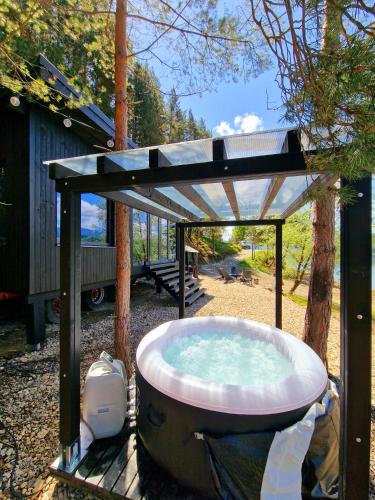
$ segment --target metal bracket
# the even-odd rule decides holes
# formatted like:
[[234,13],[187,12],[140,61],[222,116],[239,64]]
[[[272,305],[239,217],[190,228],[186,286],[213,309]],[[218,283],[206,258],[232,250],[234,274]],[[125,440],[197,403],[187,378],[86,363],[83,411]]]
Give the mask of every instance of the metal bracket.
[[73,472],[81,460],[82,459],[81,454],[81,448],[80,439],[78,439],[68,446],[60,445],[60,454],[58,468],[63,470],[69,473],[73,473]]

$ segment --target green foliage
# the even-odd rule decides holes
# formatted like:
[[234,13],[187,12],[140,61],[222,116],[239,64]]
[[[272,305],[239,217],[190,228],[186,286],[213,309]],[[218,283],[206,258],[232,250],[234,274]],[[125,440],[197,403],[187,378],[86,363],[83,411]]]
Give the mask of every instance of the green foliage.
[[247,241],[251,243],[256,247],[261,246],[273,247],[275,244],[275,231],[273,226],[238,226],[233,229],[232,236],[232,240],[238,243],[242,241]]
[[257,250],[255,253],[255,257],[247,257],[240,262],[240,268],[244,270],[248,269],[257,270],[269,274],[273,273],[275,264],[275,256],[274,249],[268,249],[266,250]]
[[[235,78],[240,74],[247,76],[257,73],[268,64],[268,59],[262,50],[259,35],[250,23],[245,23],[239,10],[230,15],[218,7],[217,1],[189,2],[182,8],[179,4],[141,0],[136,7],[129,1],[127,14],[128,36],[127,44],[129,73],[134,83],[135,121],[133,125],[142,145],[160,143],[162,126],[156,118],[156,111],[151,117],[156,131],[143,137],[139,129],[148,116],[141,116],[140,108],[146,108],[151,101],[154,109],[162,109],[163,105],[159,90],[155,88],[155,77],[151,70],[142,71],[138,60],[156,61],[160,74],[168,81],[173,80],[179,91],[189,95],[212,89],[215,82]],[[15,93],[39,99],[47,104],[55,111],[67,104],[51,82],[47,82],[39,75],[38,54],[43,53],[69,78],[71,83],[110,116],[113,111],[114,89],[114,32],[116,3],[108,0],[42,0],[0,0],[0,84]],[[176,110],[174,123],[169,123],[173,140],[202,137],[207,134],[204,124]],[[85,102],[77,102],[72,99],[67,106],[82,106]]]
[[[86,9],[95,12],[108,8],[106,0],[95,2],[91,0],[80,2],[79,9],[75,0],[46,0],[42,2],[31,0],[0,0],[0,84],[16,93],[34,97],[51,105],[54,110],[65,105],[59,93],[39,76],[38,54],[43,53],[66,75],[70,78],[70,82],[82,91],[106,113],[111,113],[111,100],[113,92],[113,17],[97,15],[88,16],[82,11]],[[71,101],[70,106],[83,104]]]
[[204,120],[202,119],[198,122],[194,117],[190,108],[187,114],[181,108],[179,99],[174,88],[173,88],[167,104],[166,131],[166,135],[168,143],[172,143],[181,142],[203,138],[210,137],[211,135],[207,129]]
[[135,63],[132,73],[129,79],[129,131],[132,138],[139,146],[146,146],[186,141],[210,137],[210,133],[207,129],[203,119],[196,120],[191,110],[187,113],[181,108],[179,98],[173,88],[166,105],[161,92],[159,82],[154,73],[150,68],[139,63]]
[[232,241],[236,243],[240,243],[241,241],[245,241],[247,236],[247,227],[245,226],[235,226],[232,231],[232,233],[231,237]]
[[[71,84],[80,90],[109,116],[113,116],[114,72],[114,14],[106,13],[111,5],[105,0],[95,2],[87,0],[78,4],[73,0],[47,0],[43,2],[0,0],[0,85],[9,88],[12,92],[42,101],[54,111],[67,111],[66,108],[77,107],[88,104],[85,100],[65,100],[53,86],[53,81],[45,81],[40,75],[38,57],[41,52],[67,76]],[[200,138],[210,136],[203,121],[197,121],[190,110],[187,114],[181,110],[177,94],[174,90],[167,103],[168,111],[160,88],[160,84],[152,69],[130,57],[128,86],[129,98],[129,131],[134,141],[141,146],[145,146]],[[129,40],[128,47],[133,45]]]
[[373,37],[353,38],[352,43],[340,47],[334,51],[321,51],[315,60],[316,79],[307,86],[290,101],[287,114],[299,115],[302,127],[307,131],[312,143],[318,148],[320,154],[308,158],[309,166],[313,169],[326,170],[337,174],[350,180],[355,180],[371,173],[375,162],[375,62],[374,58],[375,42]]
[[146,66],[142,66],[139,62],[136,62],[129,78],[129,105],[130,109],[129,126],[129,132],[133,140],[140,146],[146,146],[162,144],[165,142],[166,112],[165,107],[158,80],[152,70]]
[[[213,250],[213,259],[216,261],[220,261],[224,259],[225,258],[240,252],[241,248],[240,246],[235,244],[231,242],[220,241],[216,241],[218,242],[215,242],[215,247]],[[209,241],[206,240],[207,243],[210,244]]]
[[187,232],[187,240],[191,246],[199,251],[200,258],[203,262],[220,261],[229,256],[240,252],[241,246],[233,242],[227,242],[223,240],[223,228],[216,227],[214,228],[190,228]]
[[[316,149],[318,154],[307,156],[308,166],[315,171],[328,171],[350,180],[358,179],[372,172],[375,159],[375,60],[374,13],[373,6],[366,2],[350,3],[343,0],[320,2],[312,2],[308,0],[295,0],[276,4],[271,0],[250,1],[253,19],[261,31],[278,64],[278,80],[285,109],[285,119],[301,130],[304,147]],[[339,190],[344,202],[354,201],[352,194]]]
[[[304,210],[306,211],[296,213],[288,219],[283,227],[283,275],[294,280],[293,291],[298,287],[310,267],[312,247],[312,233],[311,210]],[[270,226],[255,226],[251,227],[243,227],[239,230],[233,231],[232,238],[236,241],[240,241],[245,240],[253,243],[255,247],[263,247],[263,249],[257,250],[250,256],[241,261],[241,267],[245,269],[250,268],[256,269],[271,274],[275,271],[275,237],[274,228]]]
[[144,263],[147,259],[147,218],[146,214],[138,210],[133,209],[133,237],[132,241],[133,245],[133,258],[134,262],[139,263]]

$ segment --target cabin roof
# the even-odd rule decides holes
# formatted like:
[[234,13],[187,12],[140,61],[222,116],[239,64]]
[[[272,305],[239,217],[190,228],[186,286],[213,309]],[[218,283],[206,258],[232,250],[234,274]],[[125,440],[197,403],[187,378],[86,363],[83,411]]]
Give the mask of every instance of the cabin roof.
[[[105,143],[109,139],[115,137],[115,129],[113,120],[110,118],[87,98],[84,94],[78,91],[68,80],[64,74],[57,69],[42,53],[39,57],[40,73],[41,77],[46,81],[63,96],[67,99],[72,97],[78,100],[82,98],[87,102],[87,106],[83,106],[76,109],[68,110],[71,117],[76,120],[75,124],[80,128],[85,129],[86,134],[91,135]],[[129,137],[128,142],[128,148],[132,149],[138,147]]]

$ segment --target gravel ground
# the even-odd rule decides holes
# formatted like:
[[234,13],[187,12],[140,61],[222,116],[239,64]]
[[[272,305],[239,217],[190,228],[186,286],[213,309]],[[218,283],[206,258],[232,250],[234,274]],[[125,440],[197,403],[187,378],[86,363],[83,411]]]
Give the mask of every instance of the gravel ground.
[[[58,453],[58,425],[59,419],[58,396],[58,327],[50,327],[46,345],[41,352],[26,352],[10,359],[0,358],[0,418],[17,442],[18,457],[12,478],[13,465],[16,458],[12,438],[0,424],[0,498],[10,498],[10,485],[21,499],[30,496],[37,499],[62,498],[88,499],[96,497],[62,485],[48,475],[48,467]],[[258,285],[250,286],[237,282],[226,284],[216,278],[217,272],[214,266],[206,266],[201,276],[202,286],[206,288],[206,295],[186,310],[186,316],[230,315],[274,324],[274,306],[273,279],[260,272]],[[133,357],[140,339],[151,329],[164,322],[178,317],[178,309],[174,300],[165,292],[159,295],[155,294],[149,283],[142,283],[132,286],[131,348]],[[110,311],[90,315],[82,321],[82,383],[87,370],[103,349],[111,353],[113,344],[113,316]],[[283,303],[283,329],[300,337],[303,329],[304,309],[284,296]],[[329,337],[329,362],[330,372],[337,377],[339,370],[339,321],[333,317]],[[375,484],[375,429],[373,429],[372,479]],[[375,403],[375,391],[373,386],[373,406]],[[375,499],[375,493],[370,497]]]

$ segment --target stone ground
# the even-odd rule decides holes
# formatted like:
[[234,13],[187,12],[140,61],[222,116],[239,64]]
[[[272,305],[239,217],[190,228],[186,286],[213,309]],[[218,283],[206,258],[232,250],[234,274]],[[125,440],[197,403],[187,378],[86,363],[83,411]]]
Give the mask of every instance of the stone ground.
[[[11,498],[11,487],[15,497],[24,498],[28,496],[36,499],[63,498],[87,499],[96,497],[62,485],[48,475],[48,466],[58,454],[58,425],[59,419],[58,396],[58,350],[59,344],[58,327],[51,325],[48,329],[48,340],[40,352],[26,352],[23,346],[24,327],[15,314],[13,320],[0,324],[0,498]],[[206,288],[206,295],[186,310],[186,316],[228,315],[252,319],[270,324],[274,323],[274,305],[273,278],[262,273],[258,274],[259,284],[251,286],[238,282],[225,283],[217,278],[217,266],[206,266],[201,276],[202,286]],[[174,300],[166,293],[156,295],[151,282],[142,281],[132,287],[131,313],[132,317],[130,327],[133,359],[138,343],[145,334],[161,323],[178,318],[178,309]],[[101,311],[83,314],[82,325],[82,382],[90,364],[96,360],[103,349],[111,353],[113,344],[113,306],[109,305]],[[283,301],[283,329],[300,338],[303,329],[304,308],[284,296]],[[337,377],[339,373],[339,319],[334,315],[332,319],[328,343],[329,363],[330,372]],[[374,492],[369,496],[375,499],[375,430],[373,424],[371,472]],[[373,385],[373,408],[375,408],[375,383]],[[226,265],[235,264],[235,259],[227,259]]]

